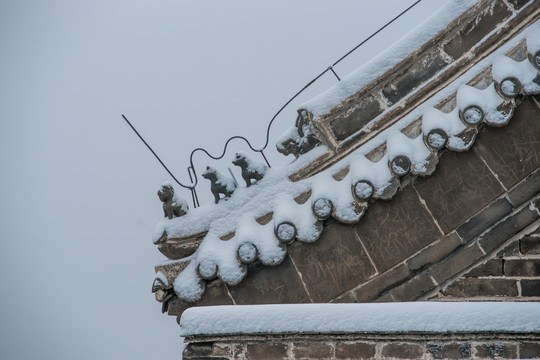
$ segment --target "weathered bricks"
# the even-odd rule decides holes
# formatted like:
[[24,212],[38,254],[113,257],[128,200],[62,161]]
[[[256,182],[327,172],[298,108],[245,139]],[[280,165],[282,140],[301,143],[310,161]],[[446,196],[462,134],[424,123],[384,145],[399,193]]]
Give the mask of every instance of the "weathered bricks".
[[464,242],[468,242],[473,239],[512,211],[512,206],[508,200],[504,198],[500,198],[480,211],[461,226],[457,228],[457,232],[463,240]]
[[370,121],[383,112],[384,109],[381,106],[379,102],[373,95],[369,94],[358,98],[350,107],[345,107],[334,110],[330,127],[336,139],[341,141],[360,130],[365,125]]
[[492,259],[481,265],[473,269],[464,275],[466,277],[492,276],[503,276],[503,264],[502,266],[503,260],[496,257],[496,259]]
[[422,357],[423,351],[421,346],[413,344],[399,343],[392,343],[385,346],[382,351],[382,355],[386,357],[393,357],[401,359],[417,359]]
[[510,260],[506,260],[504,264],[504,272],[506,276],[540,276],[540,259],[512,259]]
[[421,270],[430,265],[439,261],[448,255],[461,245],[461,241],[458,235],[454,232],[448,235],[447,235],[425,248],[406,262],[410,270],[414,272]]
[[213,342],[201,342],[199,343],[189,343],[186,347],[183,352],[183,359],[190,359],[199,358],[203,356],[211,356],[213,351]]
[[337,359],[359,359],[357,360],[366,359],[372,359],[375,355],[376,349],[374,344],[370,344],[362,342],[337,342],[335,350],[335,355]]
[[245,339],[237,336],[227,337],[211,342],[192,342],[188,344],[183,353],[183,358],[187,360],[305,360],[335,360],[394,359],[431,359],[435,358],[452,359],[474,358],[491,359],[527,359],[540,358],[540,340],[537,334],[517,334],[514,339],[506,332],[501,339],[496,332],[490,334],[488,339],[484,334],[471,334],[452,339],[442,338],[432,334],[415,334],[416,339],[412,340],[408,338],[408,334],[392,334],[374,333],[368,341],[361,335],[357,337],[337,338],[335,334],[304,334],[302,339],[296,338],[299,334],[288,335],[270,336],[256,340]]
[[497,257],[517,256],[521,255],[519,247],[519,241],[514,241],[508,245],[500,251],[497,253]]
[[[461,359],[470,357],[471,344],[467,342],[460,343],[452,343],[444,345],[444,353],[443,358],[452,359]],[[469,356],[466,355],[469,354]]]
[[476,242],[457,251],[446,259],[432,266],[429,270],[435,280],[440,284],[458,273],[474,263],[476,261],[480,259],[484,254]]
[[380,294],[389,289],[398,285],[406,280],[411,276],[408,268],[403,264],[400,265],[389,271],[378,276],[358,289],[353,290],[355,297],[358,302],[367,302],[377,298]]
[[510,123],[503,128],[486,128],[478,139],[472,150],[483,158],[491,170],[495,172],[500,180],[506,188],[510,188],[540,167],[540,146],[536,145],[540,143],[540,121],[538,121],[538,113],[540,109],[532,97],[526,97],[522,103],[515,110],[514,115]]
[[396,301],[410,301],[415,300],[419,297],[435,287],[435,285],[429,273],[425,272],[418,275],[402,285],[391,291],[390,293]]
[[527,236],[522,239],[521,239],[519,243],[520,249],[522,254],[540,254],[540,236]]
[[446,233],[459,226],[498,197],[504,190],[499,182],[482,160],[473,151],[465,153],[445,153],[441,158],[436,172],[430,177],[416,179],[414,186],[443,230]]
[[525,202],[540,192],[540,169],[538,169],[529,175],[512,189],[508,193],[508,198],[511,204],[515,207],[517,207]]
[[444,295],[455,297],[472,297],[505,296],[516,297],[518,294],[518,290],[516,280],[508,279],[501,279],[497,278],[493,279],[465,278],[460,278],[451,284],[445,289],[442,291]]
[[540,279],[536,280],[522,279],[521,282],[521,295],[524,297],[540,296]]
[[229,296],[227,291],[226,286],[222,281],[216,279],[211,281],[206,284],[206,289],[201,299],[197,304],[199,306],[225,305],[231,305],[233,304],[232,300]]
[[287,348],[286,344],[278,342],[259,342],[257,343],[251,343],[247,344],[247,348],[246,355],[247,359],[258,359],[262,360],[271,359],[281,360],[282,359],[287,358]]
[[431,216],[422,204],[412,186],[406,186],[389,202],[378,201],[370,205],[369,209],[358,225],[353,225],[375,264],[378,271],[383,272],[415,253],[442,235]]
[[298,342],[294,344],[293,353],[294,358],[298,360],[321,359],[326,359],[330,358],[333,354],[334,349],[331,344],[322,342]]
[[523,342],[519,344],[520,354],[520,358],[523,359],[527,359],[540,358],[540,343],[538,342]]
[[495,0],[491,2],[491,6],[487,6],[484,3],[480,13],[472,13],[473,20],[463,21],[464,25],[451,40],[444,45],[444,51],[449,54],[452,58],[456,59],[458,58],[470,49],[495,28],[496,24],[501,22],[512,14],[503,1]]
[[504,242],[523,229],[539,217],[538,211],[532,210],[528,207],[525,207],[504,220],[491,229],[488,233],[484,234],[479,241],[482,247],[486,252],[490,252],[499,246]]
[[476,350],[476,356],[479,358],[496,358],[513,359],[517,358],[517,346],[514,344],[503,343],[495,342],[484,344],[475,346]]
[[431,78],[438,72],[448,65],[449,61],[442,56],[437,48],[423,55],[421,61],[409,62],[407,67],[402,68],[402,72],[387,85],[382,90],[382,94],[392,103],[396,103],[414,89]]
[[229,290],[236,304],[259,304],[282,303],[307,303],[311,301],[305,290],[299,275],[288,255],[285,260],[279,266],[269,267],[264,267],[259,264],[253,264],[248,267],[248,274],[244,280],[239,284],[235,286],[230,286]]
[[325,229],[319,240],[310,244],[296,243],[289,247],[289,255],[293,260],[314,302],[327,302],[335,298],[344,292],[355,287],[359,284],[366,281],[375,271],[352,226],[331,222]]

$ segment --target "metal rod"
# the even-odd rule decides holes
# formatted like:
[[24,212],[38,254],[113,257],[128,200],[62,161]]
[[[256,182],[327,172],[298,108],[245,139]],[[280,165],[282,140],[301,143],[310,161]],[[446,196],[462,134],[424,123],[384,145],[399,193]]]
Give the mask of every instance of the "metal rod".
[[194,189],[191,189],[191,194],[194,208],[198,207],[196,205],[196,203],[194,193]]
[[338,81],[342,81],[341,80],[340,78],[334,70],[332,66],[331,65],[328,69],[332,70],[331,71],[335,76],[338,80]]
[[239,185],[230,167],[229,166],[228,170],[233,179],[234,182],[237,188]]
[[193,180],[190,169],[191,169],[191,167],[187,167],[188,174],[191,182],[193,183]]
[[176,178],[159,157],[150,146],[138,132],[125,116],[122,114],[123,118],[136,134],[152,153],[163,167],[165,169],[178,185],[182,186],[182,187],[190,189],[192,187],[184,185],[177,180]]
[[[191,190],[192,194],[193,204],[194,208],[196,208],[201,205],[199,205],[198,197],[196,192],[196,188],[194,186]],[[191,170],[192,170],[191,166],[189,167],[187,167],[188,174],[190,178],[190,180],[193,184],[193,178],[191,174]]]
[[195,196],[195,199],[197,203],[197,207],[201,206],[200,205],[198,197],[196,190],[196,187],[193,187],[193,192]]
[[271,168],[271,166],[267,159],[262,150],[260,152],[263,157],[269,168]]
[[[266,140],[264,146],[259,149],[255,149],[247,139],[241,136],[234,136],[228,139],[224,146],[223,153],[217,157],[213,156],[203,148],[197,148],[193,150],[190,156],[190,167],[188,167],[188,173],[190,177],[191,185],[183,185],[172,173],[148,144],[124,115],[122,114],[123,118],[156,158],[177,184],[192,191],[192,195],[195,207],[195,202],[199,205],[198,197],[195,188],[198,183],[197,175],[193,166],[193,155],[198,151],[202,151],[211,158],[217,160],[222,158],[225,154],[228,145],[231,140],[236,139],[244,140],[253,151],[261,153],[268,166],[271,167],[266,157],[263,152],[267,147],[269,143],[270,129],[274,121],[281,112],[297,97],[327,72],[329,69],[340,82],[341,80],[337,74],[332,68],[339,63],[357,49],[379,33],[407,12],[423,0],[418,0],[415,2],[361,42],[309,82],[283,105],[272,118],[269,123],[266,130]],[[193,173],[193,178],[191,175],[191,170]],[[236,181],[233,174],[233,179]]]
[[333,66],[336,65],[353,52],[376,35],[387,27],[415,6],[423,0],[417,0],[417,1],[407,8],[384,25],[365,39],[355,47],[348,52],[335,62],[331,65]]

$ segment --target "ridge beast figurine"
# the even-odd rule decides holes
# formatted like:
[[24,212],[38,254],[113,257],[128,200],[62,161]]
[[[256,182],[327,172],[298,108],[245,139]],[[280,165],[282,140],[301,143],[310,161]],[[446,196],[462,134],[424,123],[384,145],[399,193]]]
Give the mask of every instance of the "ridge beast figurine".
[[174,188],[169,182],[165,182],[158,191],[157,194],[159,198],[163,203],[164,216],[170,219],[174,217],[179,217],[184,215],[188,212],[189,208],[186,201],[174,193]]
[[[229,198],[232,194],[236,188],[236,186],[232,178],[226,176],[221,173],[211,166],[207,166],[206,170],[202,174],[203,177],[211,181],[211,191],[214,196],[216,205],[221,199]],[[224,198],[220,198],[220,194],[224,194]]]
[[242,152],[238,152],[232,162],[235,165],[241,167],[241,174],[246,183],[247,188],[252,185],[252,179],[255,183],[263,178],[267,170],[267,166],[260,162],[254,160],[248,157]]

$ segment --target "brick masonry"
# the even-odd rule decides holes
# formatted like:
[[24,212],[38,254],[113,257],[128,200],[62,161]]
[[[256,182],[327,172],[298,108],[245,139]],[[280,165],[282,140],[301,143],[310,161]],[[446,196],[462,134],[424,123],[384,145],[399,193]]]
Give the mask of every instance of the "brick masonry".
[[[516,239],[496,254],[494,258],[477,265],[442,290],[438,295],[439,299],[456,297],[462,299],[468,298],[472,299],[482,297],[489,297],[519,300],[537,299],[540,295],[540,256],[528,253],[528,245],[531,239],[537,238],[537,242],[540,243],[539,228],[532,233],[520,239]],[[522,244],[526,244],[524,251]]]
[[294,360],[325,359],[331,360],[394,359],[527,359],[540,358],[540,339],[538,334],[513,335],[509,334],[473,334],[444,335],[422,334],[409,335],[399,334],[380,334],[349,336],[330,334],[306,335],[272,335],[247,339],[233,336],[210,339],[203,342],[190,342],[183,353],[184,360],[221,359],[233,360],[286,359]]
[[[486,129],[479,137],[480,150],[461,154],[449,153],[442,156],[438,171],[431,177],[414,179],[403,191],[405,201],[395,201],[395,206],[400,208],[391,213],[379,211],[370,223],[368,214],[356,231],[378,273],[362,284],[338,296],[333,302],[397,301],[461,299],[538,300],[540,277],[540,236],[536,229],[540,223],[537,205],[540,192],[540,157],[531,166],[529,158],[519,166],[514,167],[512,179],[505,183],[497,171],[506,172],[503,167],[491,166],[485,155],[486,148],[507,158],[523,157],[524,147],[534,148],[530,153],[535,157],[540,129],[536,127],[540,113],[537,97],[523,100],[507,129]],[[515,145],[503,144],[497,132],[523,133],[525,128],[533,133],[523,137],[527,141],[506,141]],[[389,230],[401,213],[411,217],[397,225],[395,231]],[[419,235],[413,243],[400,233],[429,235],[426,241]],[[400,243],[383,250],[371,244],[395,243]],[[391,219],[390,224],[376,225],[385,221]],[[365,230],[362,226],[371,227],[371,231]],[[414,247],[421,243],[424,247]]]

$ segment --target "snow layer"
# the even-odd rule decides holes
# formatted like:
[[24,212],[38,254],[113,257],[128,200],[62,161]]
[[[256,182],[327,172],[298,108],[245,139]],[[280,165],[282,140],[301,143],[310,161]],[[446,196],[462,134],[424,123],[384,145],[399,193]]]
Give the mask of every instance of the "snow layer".
[[449,24],[463,13],[476,4],[478,0],[452,0],[447,2],[442,8],[424,21],[418,26],[395,43],[363,66],[352,73],[341,79],[341,81],[328,90],[316,97],[300,106],[301,109],[305,109],[309,111],[316,117],[324,114],[347,98],[351,96],[395,66],[400,62],[419,48],[437,34],[446,28]]
[[409,303],[328,304],[299,304],[195,307],[187,309],[182,315],[180,323],[181,337],[200,334],[211,335],[272,333],[343,333],[366,332],[432,332],[436,333],[459,332],[492,332],[496,331],[513,333],[536,332],[540,331],[540,303],[500,302],[415,302]]
[[500,105],[504,103],[504,99],[499,96],[495,88],[495,84],[491,83],[486,89],[481,90],[464,84],[459,89],[457,95],[457,102],[459,110],[463,110],[470,106],[474,105],[478,106],[483,110],[486,123],[490,125],[499,125],[508,122],[511,115],[497,110]]
[[506,56],[501,56],[493,65],[492,72],[494,81],[501,82],[506,78],[512,77],[516,78],[520,81],[525,93],[531,94],[540,92],[540,85],[533,81],[538,77],[538,71],[527,59],[520,62],[517,62]]
[[243,214],[248,213],[255,218],[265,215],[276,194],[283,193],[295,196],[307,190],[310,185],[301,182],[295,183],[288,180],[288,175],[303,167],[327,152],[327,147],[320,146],[303,155],[293,163],[287,166],[270,168],[264,178],[258,182],[256,186],[237,188],[231,198],[218,204],[203,205],[190,211],[187,215],[171,220],[164,218],[157,225],[153,237],[154,242],[158,241],[165,230],[169,238],[188,236],[207,231],[212,227],[218,234],[223,235],[235,231],[238,220]]
[[351,155],[350,166],[351,181],[354,185],[359,181],[366,180],[370,182],[374,185],[376,195],[382,195],[389,186],[392,179],[392,175],[388,166],[388,155],[382,156],[384,157],[380,160],[374,163],[361,154]]
[[426,171],[427,158],[431,155],[430,150],[425,145],[421,136],[419,136],[414,139],[410,139],[399,130],[396,129],[390,136],[387,141],[387,154],[390,159],[392,159],[398,156],[406,156],[411,162],[414,169],[418,172],[422,172]]
[[[363,214],[363,212],[358,212],[353,205],[355,201],[352,194],[351,187],[351,179],[349,173],[345,178],[340,181],[336,181],[329,172],[324,172],[319,174],[315,177],[313,182],[311,203],[314,204],[319,199],[327,199],[332,202],[333,208],[331,211],[335,217],[343,222],[357,222]],[[350,186],[343,186],[340,184],[347,184]]]

